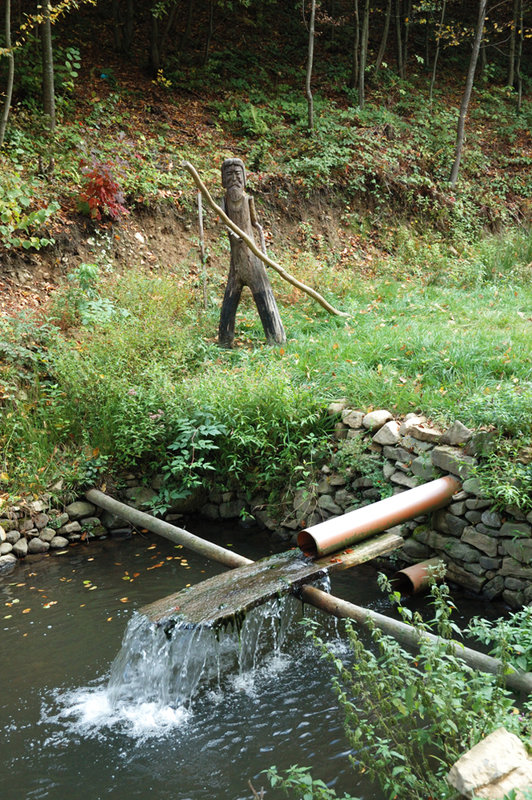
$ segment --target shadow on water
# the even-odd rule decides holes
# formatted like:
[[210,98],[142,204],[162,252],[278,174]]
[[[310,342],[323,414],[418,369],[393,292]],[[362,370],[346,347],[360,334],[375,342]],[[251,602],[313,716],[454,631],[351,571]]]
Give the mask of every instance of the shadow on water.
[[[293,599],[255,609],[241,629],[222,635],[210,631],[174,630],[170,639],[134,611],[147,603],[218,573],[222,568],[164,540],[138,537],[119,543],[108,541],[86,548],[72,548],[66,555],[29,564],[0,579],[3,638],[0,661],[3,689],[0,699],[0,716],[4,728],[2,800],[76,798],[125,800],[150,796],[154,800],[242,800],[251,796],[246,782],[251,778],[257,788],[266,783],[259,773],[274,763],[281,769],[295,763],[314,766],[315,774],[338,788],[371,800],[382,800],[378,790],[359,781],[348,765],[341,718],[330,687],[330,666],[320,661],[298,622],[302,615],[301,605]],[[353,601],[388,613],[390,603],[377,591],[374,568],[367,565],[334,578],[333,592]],[[271,553],[270,540],[256,531],[194,526],[194,531],[254,559]],[[334,621],[312,610],[327,627],[327,634],[341,653],[345,646],[337,634]],[[486,611],[477,603],[466,614]]]

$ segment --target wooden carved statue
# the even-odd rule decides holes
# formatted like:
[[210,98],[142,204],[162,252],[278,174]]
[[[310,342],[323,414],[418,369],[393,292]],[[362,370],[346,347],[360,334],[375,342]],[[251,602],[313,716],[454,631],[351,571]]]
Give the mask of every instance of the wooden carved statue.
[[[230,269],[221,310],[219,329],[219,343],[226,347],[232,347],[234,338],[235,318],[243,287],[248,286],[252,293],[268,343],[272,344],[285,342],[286,338],[275,299],[264,265],[239,236],[228,229],[231,253]],[[224,209],[229,218],[245,233],[255,241],[254,230],[258,235],[261,251],[265,253],[265,244],[262,229],[257,219],[253,197],[245,194],[246,178],[245,166],[241,159],[233,158],[224,160],[222,167],[222,185],[226,191],[224,199]]]

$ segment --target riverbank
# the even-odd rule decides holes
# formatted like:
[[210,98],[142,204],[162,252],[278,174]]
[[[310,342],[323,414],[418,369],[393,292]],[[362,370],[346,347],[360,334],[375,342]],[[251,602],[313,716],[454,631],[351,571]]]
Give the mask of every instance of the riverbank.
[[[427,418],[413,413],[397,420],[388,409],[365,411],[351,408],[346,399],[329,404],[328,415],[335,420],[334,435],[336,443],[330,460],[320,466],[315,479],[285,495],[275,509],[261,493],[251,496],[234,488],[223,492],[206,484],[193,490],[187,497],[174,502],[164,515],[165,521],[178,523],[186,515],[197,514],[213,521],[243,519],[267,529],[275,540],[294,546],[299,530],[445,475],[455,475],[463,484],[447,507],[404,523],[393,530],[404,536],[405,544],[391,559],[401,564],[417,562],[437,555],[445,562],[448,580],[489,600],[502,599],[513,609],[532,602],[532,509],[515,505],[493,508],[494,503],[482,488],[482,462],[493,453],[497,438],[493,432],[475,431],[456,421],[444,431],[430,424]],[[62,507],[48,495],[4,511],[0,523],[0,570],[14,568],[18,559],[37,554],[61,552],[69,545],[131,535],[132,528],[127,522],[81,498]],[[133,473],[125,473],[113,495],[139,509],[149,508],[156,498],[164,476],[159,473],[148,483]]]

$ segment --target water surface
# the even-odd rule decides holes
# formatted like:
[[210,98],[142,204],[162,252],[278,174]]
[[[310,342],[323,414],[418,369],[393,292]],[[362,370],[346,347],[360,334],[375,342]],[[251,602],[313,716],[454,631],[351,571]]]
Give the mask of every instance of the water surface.
[[[277,648],[265,648],[254,669],[249,661],[204,681],[191,703],[163,702],[138,685],[116,703],[108,688],[110,670],[129,622],[143,605],[215,574],[223,568],[162,539],[136,535],[130,540],[69,548],[65,554],[26,563],[0,579],[2,646],[0,654],[3,777],[2,800],[83,798],[87,800],[147,798],[154,800],[243,800],[252,796],[247,784],[250,778],[257,790],[269,785],[260,772],[274,764],[282,769],[292,764],[312,765],[316,775],[342,791],[372,800],[383,800],[379,790],[360,781],[349,766],[341,716],[330,688],[330,666],[321,662],[297,621],[301,616],[300,604],[291,600],[292,625]],[[387,612],[390,605],[377,590],[373,566],[363,566],[334,578],[333,591],[346,599]],[[254,559],[269,554],[272,546],[264,534],[242,530],[233,525],[200,529],[195,524],[193,530]],[[151,688],[164,682],[164,666],[159,663],[143,679]],[[321,615],[329,639],[337,639],[333,621]],[[270,620],[260,624],[275,639]],[[476,603],[465,612],[484,610]]]

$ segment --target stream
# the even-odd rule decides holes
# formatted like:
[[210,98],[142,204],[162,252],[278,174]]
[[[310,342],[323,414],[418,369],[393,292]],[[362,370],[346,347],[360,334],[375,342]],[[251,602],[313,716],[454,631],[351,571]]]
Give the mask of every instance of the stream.
[[[174,684],[168,680],[164,654],[151,655],[141,682],[126,684],[127,665],[116,659],[124,634],[138,624],[137,608],[220,572],[224,568],[163,539],[138,534],[124,541],[109,540],[70,548],[63,554],[26,562],[9,575],[0,576],[2,647],[0,651],[3,800],[62,800],[82,797],[88,800],[147,798],[160,800],[249,800],[248,779],[258,792],[263,785],[269,798],[279,796],[260,773],[270,766],[312,765],[313,774],[337,789],[370,800],[382,800],[382,792],[354,774],[346,757],[350,749],[343,732],[342,718],[330,686],[331,668],[320,660],[298,621],[302,617],[301,604],[289,598],[281,627],[275,625],[276,609],[257,610],[250,622],[245,656],[231,662],[231,669],[212,670],[190,697],[170,702]],[[279,549],[260,531],[240,529],[236,523],[219,526],[194,523],[192,531],[255,560]],[[332,592],[348,600],[389,614],[390,603],[377,589],[375,568],[365,565],[333,577]],[[462,597],[458,622],[474,614],[497,615],[503,608]],[[333,620],[308,607],[304,613],[318,617],[341,654],[346,648]],[[255,645],[265,635],[267,644]],[[136,649],[145,657],[144,645]]]

